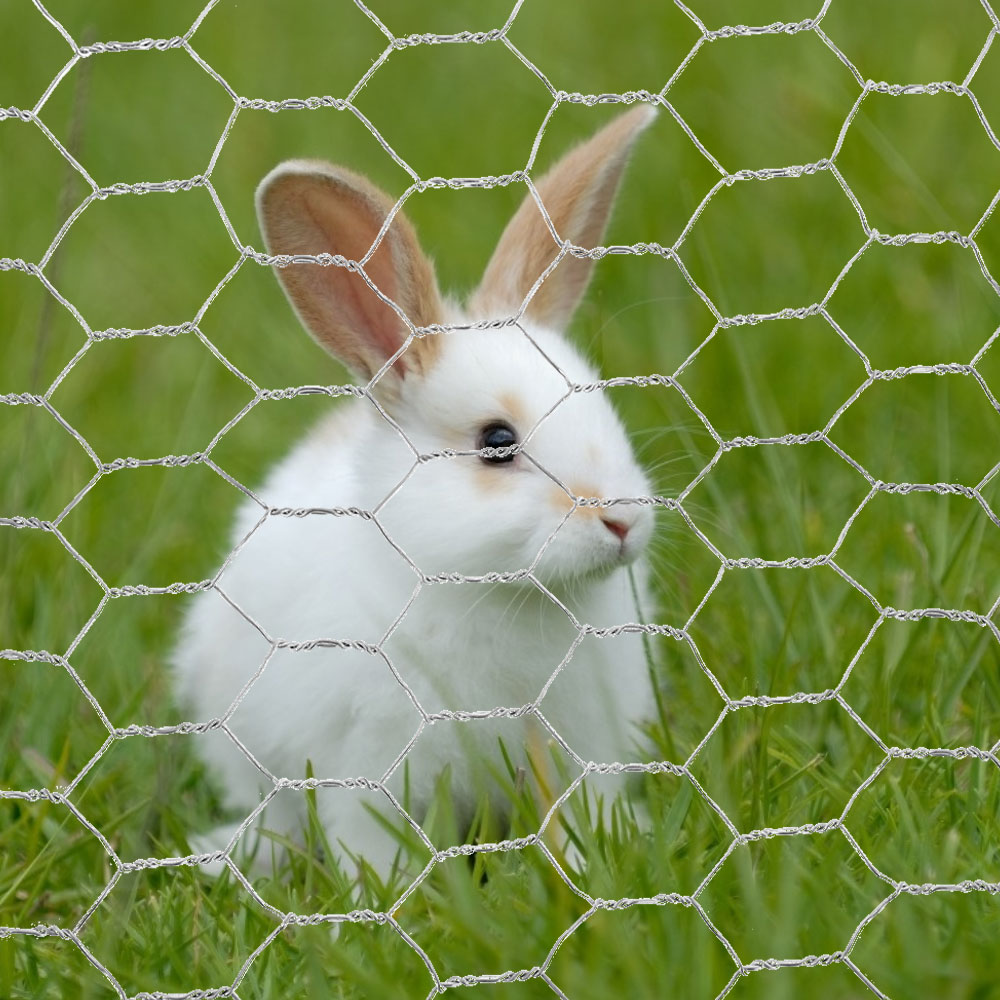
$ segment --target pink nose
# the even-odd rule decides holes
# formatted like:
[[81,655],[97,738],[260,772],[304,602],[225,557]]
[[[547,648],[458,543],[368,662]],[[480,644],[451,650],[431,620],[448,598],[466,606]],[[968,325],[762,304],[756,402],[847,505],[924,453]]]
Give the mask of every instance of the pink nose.
[[602,517],[601,520],[605,527],[617,537],[620,541],[624,541],[630,529],[629,525],[621,521],[606,517]]

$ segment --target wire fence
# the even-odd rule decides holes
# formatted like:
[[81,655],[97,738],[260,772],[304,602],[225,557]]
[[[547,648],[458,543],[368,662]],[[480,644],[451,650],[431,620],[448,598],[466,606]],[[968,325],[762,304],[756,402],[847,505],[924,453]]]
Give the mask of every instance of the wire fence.
[[[1000,529],[1000,519],[986,498],[986,488],[1000,472],[999,462],[978,482],[883,482],[830,437],[839,420],[876,384],[926,374],[959,377],[976,383],[995,411],[1000,405],[979,367],[998,330],[966,361],[879,369],[833,316],[828,304],[848,274],[873,247],[902,247],[914,243],[952,244],[970,256],[997,296],[1000,288],[985,262],[976,238],[1000,201],[1000,190],[968,232],[881,232],[869,225],[862,202],[838,166],[841,149],[864,102],[874,93],[910,102],[941,94],[971,106],[991,146],[1000,150],[1000,141],[976,97],[975,74],[1000,33],[1000,21],[986,0],[981,4],[989,20],[981,50],[961,82],[892,83],[866,79],[823,28],[831,0],[810,20],[757,26],[735,25],[710,30],[694,12],[675,0],[701,36],[661,91],[592,94],[561,92],[511,40],[509,33],[525,0],[518,0],[505,24],[491,31],[395,36],[361,0],[353,2],[384,36],[384,51],[345,97],[323,96],[272,101],[241,96],[198,52],[198,30],[216,3],[209,2],[183,36],[81,44],[39,0],[23,15],[45,18],[64,38],[71,55],[32,108],[0,108],[0,120],[17,119],[36,128],[90,188],[39,259],[1,258],[0,270],[25,272],[78,321],[87,341],[44,392],[8,392],[0,403],[44,409],[84,450],[94,465],[92,478],[52,520],[5,511],[0,525],[53,536],[104,592],[99,607],[66,649],[5,649],[0,654],[5,660],[48,663],[65,670],[107,729],[107,739],[86,766],[64,787],[2,789],[2,799],[49,802],[70,813],[100,842],[114,869],[106,888],[73,926],[0,927],[0,937],[61,938],[71,942],[122,998],[128,993],[80,935],[124,874],[144,870],[222,861],[275,926],[226,986],[187,992],[189,998],[236,997],[250,968],[285,928],[306,924],[352,922],[388,926],[415,951],[433,978],[432,997],[452,987],[539,980],[558,996],[567,996],[549,974],[549,966],[568,937],[599,912],[649,906],[693,909],[732,959],[732,977],[719,996],[726,996],[745,976],[779,968],[842,965],[878,997],[887,995],[851,957],[865,929],[901,896],[955,893],[1000,894],[1000,883],[983,878],[951,883],[909,883],[876,866],[851,831],[852,806],[894,761],[915,759],[976,760],[1000,768],[1000,746],[899,746],[888,743],[854,708],[843,692],[860,658],[887,622],[933,619],[974,624],[1000,641],[996,619],[1000,594],[989,608],[887,606],[837,559],[858,516],[881,494],[933,493],[981,509],[983,517]],[[669,386],[683,397],[694,419],[714,440],[714,456],[677,495],[629,498],[679,516],[717,563],[716,577],[688,621],[679,627],[635,621],[600,627],[584,621],[542,585],[533,566],[516,573],[426,575],[414,564],[422,589],[439,584],[530,581],[561,607],[576,636],[557,676],[583,640],[635,633],[664,638],[686,646],[720,699],[717,720],[686,759],[643,764],[585,760],[546,721],[541,696],[527,704],[463,713],[422,713],[415,740],[439,718],[461,716],[472,724],[503,717],[536,716],[573,761],[577,776],[553,804],[539,833],[495,843],[440,848],[423,837],[432,859],[390,910],[329,914],[286,913],[263,898],[226,850],[193,856],[124,860],[76,802],[77,789],[110,747],[125,737],[224,732],[273,785],[270,793],[240,829],[248,830],[268,803],[283,789],[360,788],[380,792],[400,808],[388,781],[405,760],[404,753],[380,779],[288,778],[266,772],[229,726],[236,703],[222,717],[167,726],[116,726],[74,666],[74,651],[110,603],[122,597],[217,591],[228,600],[221,575],[163,586],[109,585],[62,531],[62,523],[103,478],[141,467],[205,466],[261,505],[258,522],[227,559],[227,565],[269,519],[303,515],[305,511],[272,507],[215,462],[212,452],[227,434],[263,402],[309,394],[371,398],[372,387],[300,385],[277,389],[261,387],[222,353],[200,328],[204,314],[241,269],[308,262],[357,272],[381,295],[365,269],[391,222],[360,261],[333,255],[274,257],[241,240],[213,183],[213,171],[241,111],[332,108],[357,118],[411,180],[396,209],[424,190],[522,186],[532,195],[552,232],[558,230],[534,185],[536,156],[550,119],[563,104],[656,105],[683,129],[692,145],[718,173],[718,179],[671,246],[648,243],[587,247],[554,241],[552,262],[527,299],[565,258],[656,255],[672,263],[714,317],[714,329],[671,374],[613,378],[582,385],[560,371],[567,384],[564,398],[624,386]],[[411,46],[501,44],[544,84],[552,101],[522,170],[500,176],[421,177],[354,103],[364,86],[394,52]],[[235,262],[188,323],[139,329],[94,329],[49,276],[53,255],[82,214],[94,203],[112,198],[195,190],[207,190],[235,248]],[[813,163],[728,172],[671,103],[671,91],[699,50],[723,38],[812,33],[854,77],[858,95],[828,156]],[[185,178],[100,186],[46,124],[46,105],[56,86],[81,62],[131,51],[162,52],[182,50],[230,97],[232,111],[204,172]],[[725,315],[696,281],[685,260],[690,235],[707,207],[726,188],[803,179],[822,173],[834,179],[856,215],[857,247],[821,298],[765,314]],[[878,618],[834,686],[822,690],[733,698],[706,662],[693,633],[703,609],[728,573],[827,567],[870,603]],[[56,389],[96,344],[104,340],[180,335],[196,338],[254,393],[250,402],[219,430],[204,451],[145,459],[123,457],[107,462],[51,401]],[[730,837],[725,851],[694,892],[608,899],[590,896],[559,864],[545,837],[546,826],[589,776],[636,772],[680,777],[724,824]],[[396,912],[442,860],[464,854],[518,850],[537,846],[569,889],[584,901],[585,911],[554,943],[541,965],[493,974],[442,977],[431,957],[398,920]],[[709,741],[728,718],[747,710],[828,703],[833,705],[877,747],[880,759],[840,812],[823,822],[748,830],[728,815],[697,778],[698,761]],[[759,840],[838,837],[884,887],[884,898],[857,923],[839,951],[782,959],[739,954],[701,902],[704,893],[735,850]],[[723,331],[771,321],[821,319],[864,365],[866,377],[823,426],[807,433],[724,439],[687,390],[686,375],[704,347]],[[865,480],[866,494],[841,527],[829,552],[778,559],[726,555],[689,512],[689,496],[729,453],[739,449],[796,448],[824,448]],[[476,328],[520,327],[527,301],[517,314],[472,324]],[[404,350],[418,338],[438,336],[455,328],[411,326]],[[275,651],[285,644],[242,611]],[[378,520],[378,512],[334,509],[332,513]],[[421,462],[449,459],[449,455],[420,455]],[[589,501],[576,496],[574,510]],[[370,649],[381,655],[384,640]]]

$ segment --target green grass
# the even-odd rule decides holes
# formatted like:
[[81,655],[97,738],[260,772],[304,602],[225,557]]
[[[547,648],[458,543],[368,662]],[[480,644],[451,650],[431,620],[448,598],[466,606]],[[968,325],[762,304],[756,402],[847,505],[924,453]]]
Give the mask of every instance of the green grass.
[[[394,920],[283,928],[230,873],[213,882],[187,866],[123,874],[81,930],[81,941],[128,993],[225,987],[263,942],[239,987],[240,998],[427,997],[439,978],[539,967],[566,997],[717,997],[738,967],[697,909],[679,902],[596,910],[558,876],[540,847],[443,861],[404,899],[369,873],[358,886],[332,863],[313,822],[302,847],[253,887],[276,911],[341,913],[360,903]],[[724,705],[698,657],[733,699],[829,691],[842,681],[844,701],[888,747],[992,747],[1000,738],[1000,641],[981,621],[881,619],[875,607],[965,609],[987,616],[1000,595],[1000,531],[974,499],[959,495],[880,493],[864,506],[837,550],[837,563],[860,588],[829,567],[728,569],[714,588],[720,561],[675,511],[662,510],[655,549],[657,621],[689,628],[695,647],[664,636],[649,640],[660,696],[650,712],[650,740],[660,758],[682,763],[715,724]],[[893,887],[872,875],[840,830],[740,844],[684,776],[644,774],[598,825],[586,822],[597,801],[612,802],[622,776],[589,775],[546,827],[545,845],[558,858],[572,840],[575,885],[594,899],[690,894],[742,961],[837,953]],[[654,255],[604,258],[571,332],[609,376],[672,373],[723,439],[820,431],[867,378],[862,359],[821,316],[721,328],[673,262]],[[51,533],[0,525],[0,648],[63,653],[113,725],[177,723],[165,663],[188,596],[102,598],[102,590]],[[97,200],[78,218],[48,263],[45,274],[94,330],[188,323],[239,258],[206,190]],[[417,46],[392,53],[356,103],[419,175],[467,176],[520,170],[551,100],[544,86],[500,44]],[[723,315],[769,312],[819,302],[866,239],[858,215],[829,171],[804,178],[738,182],[718,190],[680,248],[685,267]],[[669,97],[725,170],[814,162],[829,156],[861,88],[813,33],[719,40],[703,47]],[[180,51],[101,55],[79,63],[52,94],[41,117],[100,185],[202,174],[232,109],[224,90]],[[1000,159],[968,99],[948,94],[866,98],[835,161],[875,230],[970,232],[1000,187]],[[255,394],[192,333],[93,342],[50,398],[102,460],[198,452]],[[885,753],[840,704],[832,701],[731,710],[693,761],[690,772],[743,832],[837,818]],[[1000,303],[970,248],[951,243],[868,247],[828,301],[829,315],[874,368],[973,361],[1000,323]],[[993,761],[922,758],[892,760],[850,805],[845,828],[880,871],[907,883],[1000,882],[1000,777]],[[206,579],[217,568],[240,492],[205,467],[131,469],[103,476],[60,523],[66,538],[111,587]],[[828,553],[870,486],[834,449],[815,443],[729,450],[683,501],[694,523],[725,556],[775,559]],[[878,481],[979,484],[1000,457],[1000,415],[990,394],[971,376],[916,374],[874,383],[830,426],[829,439]],[[351,3],[221,2],[196,33],[194,46],[246,98],[346,95],[384,46],[384,37]],[[1000,896],[983,892],[902,893],[862,929],[850,958],[887,997],[1000,998]],[[559,90],[660,90],[699,35],[673,4],[525,1],[509,36]],[[220,816],[217,792],[194,756],[191,736],[131,737],[114,743],[70,796],[123,859],[178,855]],[[73,927],[116,874],[107,852],[63,805],[0,798],[0,925]],[[964,79],[991,27],[980,3],[834,0],[823,27],[868,78],[904,83]],[[251,200],[256,181],[283,158],[320,155],[360,170],[398,197],[411,180],[348,112],[242,110],[233,123],[211,177],[240,242],[260,247]],[[106,726],[61,665],[0,660],[0,788],[59,788],[77,776],[107,738]],[[201,318],[203,336],[260,388],[343,381],[344,372],[299,330],[270,270],[246,263]],[[607,239],[673,244],[720,174],[664,112],[637,149]],[[0,256],[37,261],[88,188],[30,122],[0,120]],[[0,514],[53,519],[92,481],[93,461],[45,409],[0,405]],[[87,340],[79,322],[30,275],[0,270],[0,393],[44,393]],[[472,288],[523,188],[416,193],[406,205],[447,289]],[[674,387],[611,389],[661,495],[676,497],[714,458],[717,443]],[[110,983],[70,940],[0,937],[0,997],[114,997]],[[336,401],[311,396],[260,403],[216,444],[213,459],[250,487]],[[68,47],[31,5],[8,0],[0,9],[0,107],[32,107],[67,57]],[[201,3],[50,2],[49,8],[82,43],[182,34]],[[507,19],[511,3],[381,0],[371,5],[395,34],[494,29]],[[871,995],[846,964],[751,972],[730,990],[735,999]],[[572,775],[541,764],[524,791],[513,775],[499,775],[514,806],[509,829],[482,807],[470,837],[530,836]],[[689,0],[709,27],[807,19],[819,0]],[[562,104],[539,145],[542,167],[616,110]],[[994,44],[971,83],[984,113],[1000,129],[1000,44]],[[437,844],[461,840],[444,785],[426,826]],[[1000,211],[975,234],[986,268],[1000,276]],[[475,989],[498,1000],[557,996],[538,979]],[[975,363],[990,393],[1000,393],[1000,347],[993,345]],[[1000,475],[982,485],[982,499],[1000,511]]]

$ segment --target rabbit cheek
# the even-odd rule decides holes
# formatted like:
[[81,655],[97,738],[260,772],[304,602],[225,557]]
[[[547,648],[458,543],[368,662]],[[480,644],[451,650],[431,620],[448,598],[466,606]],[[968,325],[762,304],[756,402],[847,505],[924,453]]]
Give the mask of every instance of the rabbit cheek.
[[538,548],[545,544],[545,552],[542,557],[541,568],[544,575],[554,579],[571,577],[582,571],[580,538],[574,499],[560,487],[552,486],[547,490],[541,510],[543,515],[536,527],[535,538]]
[[509,489],[510,474],[512,470],[502,465],[491,465],[477,461],[477,467],[472,474],[476,488],[479,493],[487,498],[492,498],[501,501],[505,492]]
[[574,505],[574,499],[562,488],[553,486],[549,493],[549,502],[551,507],[558,515],[560,519],[565,517],[572,512]]

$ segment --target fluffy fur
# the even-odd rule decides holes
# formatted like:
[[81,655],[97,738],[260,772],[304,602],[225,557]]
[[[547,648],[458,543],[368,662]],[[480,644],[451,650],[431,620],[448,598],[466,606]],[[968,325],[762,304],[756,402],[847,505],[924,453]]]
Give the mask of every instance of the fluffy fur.
[[[597,375],[551,322],[567,318],[585,286],[591,263],[567,258],[545,281],[546,294],[522,318],[531,339],[516,327],[455,332],[413,342],[373,386],[375,398],[349,400],[275,468],[257,493],[271,508],[360,508],[378,517],[273,514],[257,529],[219,579],[220,590],[267,634],[267,640],[215,592],[198,595],[173,658],[178,695],[198,720],[223,716],[242,693],[229,724],[260,764],[276,777],[301,778],[309,762],[318,778],[383,777],[418,730],[423,713],[484,710],[533,702],[566,656],[576,632],[559,601],[582,623],[604,625],[637,619],[627,565],[644,591],[643,551],[653,528],[650,508],[625,502],[606,508],[574,506],[574,497],[632,498],[650,492],[621,424],[602,392],[568,394],[567,382],[590,383]],[[585,760],[635,760],[641,755],[639,725],[653,706],[650,681],[638,636],[582,641],[541,702],[540,710],[571,748]],[[526,202],[509,226],[467,313],[444,303],[411,228],[397,213],[365,268],[371,280],[417,325],[513,313],[559,247],[532,201]],[[382,229],[393,202],[366,181],[329,164],[291,162],[262,181],[257,208],[271,253],[333,253],[362,260]],[[277,271],[295,309],[312,334],[367,381],[399,350],[409,331],[397,312],[374,295],[362,277],[341,268],[299,262]],[[565,158],[536,186],[561,239],[593,244],[602,234],[631,142],[650,117],[646,108],[624,114]],[[498,732],[515,754],[543,733],[536,718],[483,723],[442,720],[426,725],[408,755],[411,811],[418,822],[441,771],[448,765],[460,814],[491,786],[486,762],[494,759]],[[387,873],[395,848],[368,807],[372,796],[342,788],[317,799],[330,842]],[[222,757],[208,744],[198,746],[225,789],[226,805],[247,815],[272,783],[238,754]],[[482,428],[500,420],[515,428],[524,450],[510,463],[490,464],[476,453]],[[531,567],[552,598],[530,583],[421,582],[421,574],[481,574]],[[268,807],[265,826],[294,837],[305,813],[302,793],[284,792]],[[238,514],[233,546],[260,521],[261,508],[249,502]],[[288,645],[326,639],[381,644],[385,653],[325,644],[292,650]],[[198,846],[225,848],[236,828],[218,829]],[[415,458],[448,450],[473,453],[418,462]]]

